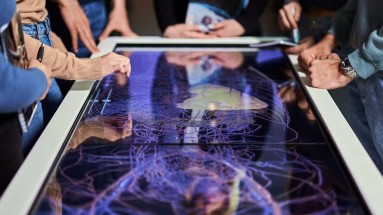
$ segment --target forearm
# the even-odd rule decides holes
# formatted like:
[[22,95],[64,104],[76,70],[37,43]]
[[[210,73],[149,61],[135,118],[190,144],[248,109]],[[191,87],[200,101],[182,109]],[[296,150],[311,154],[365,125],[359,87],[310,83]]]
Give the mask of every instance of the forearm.
[[238,23],[240,23],[245,30],[245,34],[250,31],[254,29],[267,5],[268,1],[266,0],[250,0],[248,5],[246,9],[235,19]]
[[383,51],[383,25],[381,28],[371,33],[367,41],[358,49],[352,53],[348,57],[350,62],[360,77],[365,79],[369,77],[375,73],[383,70],[382,49]]
[[112,0],[112,6],[113,10],[116,9],[123,9],[125,10],[126,5],[125,0]]
[[77,5],[78,3],[79,5],[78,0],[49,0],[55,3],[60,7],[71,6],[71,4],[76,3]]
[[113,0],[112,3],[112,9],[111,14],[117,14],[117,16],[121,19],[127,20],[126,21],[127,25],[126,27],[131,31],[132,31],[130,25],[128,13],[126,6],[126,4],[125,0]]
[[[63,52],[45,45],[44,55],[42,63],[52,69],[52,76],[56,78],[64,79],[69,80],[92,80],[99,79],[103,76],[102,71],[101,58],[86,59],[82,59],[76,58],[74,54],[69,52]],[[25,46],[27,50],[29,60],[36,59],[37,55],[41,42],[38,41],[25,34],[24,33],[25,41]]]

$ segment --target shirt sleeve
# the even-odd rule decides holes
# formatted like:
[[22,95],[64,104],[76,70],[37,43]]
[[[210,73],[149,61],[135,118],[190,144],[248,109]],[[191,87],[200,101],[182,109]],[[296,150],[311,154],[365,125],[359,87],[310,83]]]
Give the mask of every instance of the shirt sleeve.
[[363,43],[362,47],[358,49],[352,53],[348,56],[350,63],[356,71],[360,77],[365,79],[369,77],[375,73],[383,70],[382,49],[383,51],[383,25],[381,28],[372,32],[369,37],[368,40]]
[[[61,51],[57,49],[47,46],[45,46],[44,50],[44,54],[43,58],[42,63],[52,69],[52,77],[61,79],[70,80],[94,80],[102,78],[106,74],[102,74],[102,63],[100,57],[91,59],[87,58],[78,58],[72,53],[65,51]],[[25,42],[25,46],[28,54],[28,60],[36,59],[37,55],[41,42],[37,40],[32,38],[28,35],[24,33]]]
[[[34,68],[26,70],[14,66],[5,61],[1,61],[0,64],[0,106],[0,113],[10,113],[15,112],[32,104],[40,98],[44,93],[47,87],[47,82],[44,74],[39,70]],[[3,56],[0,52],[0,58],[3,58]]]
[[332,26],[328,32],[334,35],[340,43],[341,46],[345,46],[349,44],[349,38],[356,13],[357,4],[357,0],[349,0],[346,5],[339,10],[337,12],[333,19],[333,23]]
[[174,25],[177,24],[177,19],[175,15],[175,8],[174,1],[172,0],[154,0],[154,4],[155,10],[156,15],[159,26],[162,32],[164,32],[168,26]]
[[247,7],[235,20],[242,25],[242,26],[245,30],[245,35],[246,35],[250,32],[256,27],[259,22],[259,20],[267,5],[268,1],[266,0],[249,0],[249,3]]

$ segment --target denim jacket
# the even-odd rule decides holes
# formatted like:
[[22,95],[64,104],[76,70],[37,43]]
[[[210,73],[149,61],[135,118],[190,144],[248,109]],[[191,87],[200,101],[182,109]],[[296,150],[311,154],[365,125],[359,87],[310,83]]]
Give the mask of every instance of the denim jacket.
[[349,0],[345,7],[338,11],[334,19],[332,28],[328,32],[334,34],[341,44],[343,46],[350,44],[355,50],[348,57],[350,62],[360,77],[365,79],[378,72],[383,70],[383,14],[381,9],[383,8],[383,1],[379,0]]

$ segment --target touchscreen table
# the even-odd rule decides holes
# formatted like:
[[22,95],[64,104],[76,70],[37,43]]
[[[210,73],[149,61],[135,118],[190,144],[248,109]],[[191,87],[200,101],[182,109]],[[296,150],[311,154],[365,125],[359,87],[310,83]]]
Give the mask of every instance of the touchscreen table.
[[133,70],[130,78],[118,73],[106,77],[97,84],[59,162],[52,170],[30,213],[45,214],[57,213],[62,214],[364,214],[368,212],[357,188],[315,110],[306,96],[287,59],[281,51],[277,49],[231,51],[219,49],[171,50],[130,49],[117,47],[116,52],[130,57]]

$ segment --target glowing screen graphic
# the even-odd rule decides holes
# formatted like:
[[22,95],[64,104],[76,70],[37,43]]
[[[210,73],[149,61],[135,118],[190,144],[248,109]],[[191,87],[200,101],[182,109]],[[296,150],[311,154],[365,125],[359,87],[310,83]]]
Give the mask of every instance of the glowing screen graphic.
[[60,162],[53,172],[47,185],[36,203],[33,213],[44,214],[259,214],[366,214],[364,205],[327,137],[321,128],[287,61],[280,50],[262,50],[255,52],[241,52],[210,50],[186,51],[182,50],[164,51],[134,50],[120,49],[119,52],[130,57],[133,70],[129,79],[119,73],[103,79],[95,90],[73,135]]

